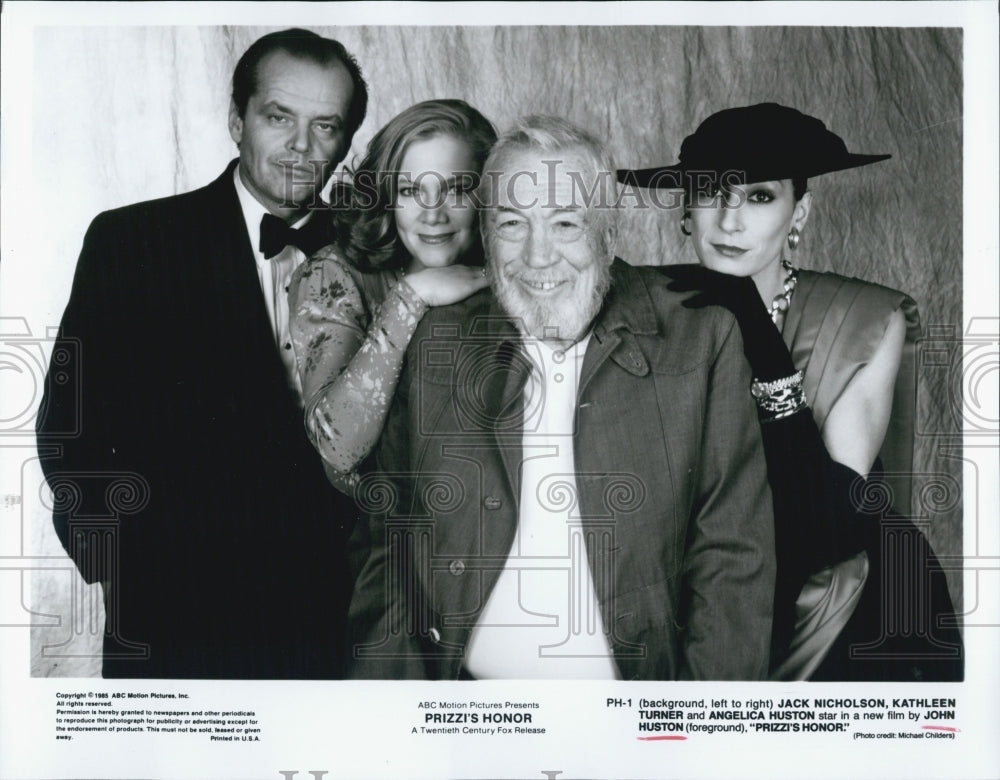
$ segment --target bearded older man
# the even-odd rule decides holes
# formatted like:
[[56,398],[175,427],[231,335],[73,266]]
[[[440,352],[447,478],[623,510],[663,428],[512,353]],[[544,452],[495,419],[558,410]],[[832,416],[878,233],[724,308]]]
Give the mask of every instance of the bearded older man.
[[773,522],[756,414],[746,390],[751,380],[734,319],[721,308],[686,309],[658,271],[631,266],[614,257],[617,223],[615,167],[601,143],[564,120],[536,116],[522,121],[498,142],[487,161],[481,192],[489,193],[482,226],[492,290],[427,314],[412,341],[404,374],[377,453],[378,472],[363,480],[358,496],[370,509],[368,554],[352,600],[353,677],[454,679],[527,678],[653,679],[763,679],[767,671],[774,575]]

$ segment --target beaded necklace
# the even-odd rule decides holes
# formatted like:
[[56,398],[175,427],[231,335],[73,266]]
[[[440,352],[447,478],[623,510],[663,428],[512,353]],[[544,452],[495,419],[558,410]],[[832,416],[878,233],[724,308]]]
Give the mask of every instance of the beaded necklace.
[[789,307],[792,295],[797,283],[797,271],[791,264],[789,260],[782,258],[781,265],[786,273],[783,283],[783,291],[773,298],[770,308],[770,316],[775,325],[779,325],[779,319],[783,318]]

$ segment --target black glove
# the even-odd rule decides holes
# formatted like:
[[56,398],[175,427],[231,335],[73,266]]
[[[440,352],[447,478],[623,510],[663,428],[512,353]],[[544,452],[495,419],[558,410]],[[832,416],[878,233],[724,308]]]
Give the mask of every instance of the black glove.
[[775,590],[772,642],[772,665],[777,666],[785,657],[794,632],[795,602],[808,577],[826,567],[847,559],[870,547],[880,528],[879,515],[868,512],[856,500],[865,492],[855,483],[862,478],[853,470],[831,459],[825,448],[810,410],[806,407],[798,413],[783,418],[762,423],[761,431],[773,501],[777,571]]
[[679,292],[696,292],[681,304],[688,308],[699,308],[712,305],[721,306],[733,313],[741,330],[745,354],[751,367],[754,378],[764,382],[791,376],[796,371],[790,355],[762,300],[752,279],[719,273],[699,265],[675,265],[662,267],[662,272],[671,279],[667,289]]
[[[873,533],[879,531],[878,519],[854,504],[852,487],[860,475],[830,458],[809,408],[804,406],[798,413],[761,423],[761,431],[774,507],[777,572],[772,640],[772,665],[777,665],[784,657],[794,632],[794,605],[801,588],[811,574],[853,556],[870,545]],[[722,274],[700,266],[681,265],[662,268],[663,273],[672,279],[667,288],[681,292],[696,292],[682,304],[690,308],[719,304],[733,313],[742,332],[745,352],[755,378],[764,382],[792,375],[796,370],[786,347],[761,300],[753,279]]]

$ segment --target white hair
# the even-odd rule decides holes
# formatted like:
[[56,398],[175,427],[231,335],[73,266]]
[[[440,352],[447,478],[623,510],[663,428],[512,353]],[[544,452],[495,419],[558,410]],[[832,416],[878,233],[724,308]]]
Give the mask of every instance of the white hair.
[[[590,171],[580,173],[593,173],[593,182],[586,182],[581,178],[573,180],[581,187],[584,202],[597,216],[610,239],[609,251],[613,251],[618,229],[620,193],[614,161],[606,145],[589,132],[562,118],[543,115],[533,115],[519,118],[509,130],[502,134],[491,150],[484,164],[481,182],[480,202],[488,206],[496,204],[495,194],[483,190],[495,185],[506,171],[505,165],[510,157],[520,152],[535,152],[541,155],[564,155],[571,152],[580,154],[589,165]],[[489,220],[483,220],[482,224],[485,232]]]

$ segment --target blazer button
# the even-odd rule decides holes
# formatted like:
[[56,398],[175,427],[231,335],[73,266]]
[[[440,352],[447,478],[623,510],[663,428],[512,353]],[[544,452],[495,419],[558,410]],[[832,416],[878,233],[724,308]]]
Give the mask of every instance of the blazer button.
[[430,627],[428,634],[431,641],[436,644],[440,643],[441,639],[440,632],[434,627]]
[[502,506],[502,501],[500,498],[493,496],[487,496],[484,501],[484,507],[488,510],[499,510]]
[[461,560],[453,560],[449,565],[449,570],[453,575],[458,576],[464,573],[465,569],[465,563]]

